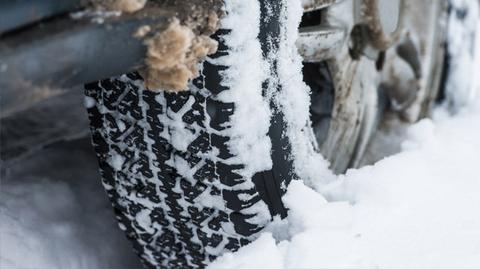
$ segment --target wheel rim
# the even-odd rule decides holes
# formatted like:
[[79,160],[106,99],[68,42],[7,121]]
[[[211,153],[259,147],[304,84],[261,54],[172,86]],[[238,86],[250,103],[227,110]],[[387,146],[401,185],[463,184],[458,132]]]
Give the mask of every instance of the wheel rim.
[[[434,5],[426,3],[421,4],[407,0],[390,1],[378,0],[355,1],[351,0],[310,0],[304,2],[304,17],[300,26],[297,47],[304,60],[304,80],[312,88],[311,120],[319,150],[331,163],[332,170],[338,173],[344,172],[348,167],[357,167],[372,135],[376,129],[382,114],[379,96],[378,92],[393,80],[386,73],[399,67],[395,62],[400,60],[407,63],[413,71],[417,63],[417,72],[410,78],[419,88],[418,92],[406,89],[412,100],[397,112],[410,121],[415,121],[427,115],[438,93],[438,82],[440,77],[442,63],[438,62],[444,52],[440,49],[434,50],[442,40],[439,29],[442,11],[445,1],[440,1]],[[399,45],[405,43],[406,36],[422,40],[414,44],[414,50],[419,51],[418,55],[409,60],[399,54]],[[415,21],[413,17],[417,14],[408,8],[414,4],[417,11],[428,13],[429,22]],[[420,28],[430,34],[428,38],[418,38],[421,32]],[[395,98],[387,92],[389,103],[395,103]],[[371,30],[374,26],[380,29],[375,35]],[[385,4],[398,6],[398,8],[385,8]],[[357,52],[358,57],[353,56],[351,51],[359,48]],[[372,12],[364,12],[373,6],[377,8]],[[397,88],[389,90],[397,93],[403,90]],[[421,51],[421,45],[427,46],[427,51]],[[388,19],[395,16],[391,11],[395,9],[397,18]],[[377,18],[367,18],[377,13]],[[360,28],[360,34],[356,33],[356,28]],[[311,72],[316,68],[317,72]]]

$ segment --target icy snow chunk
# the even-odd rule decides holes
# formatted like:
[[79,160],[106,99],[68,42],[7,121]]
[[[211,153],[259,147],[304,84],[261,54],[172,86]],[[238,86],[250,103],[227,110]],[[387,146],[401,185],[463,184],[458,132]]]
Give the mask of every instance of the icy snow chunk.
[[121,171],[123,165],[125,161],[125,159],[122,155],[118,154],[113,154],[108,160],[108,162],[112,168],[116,171]]
[[228,253],[224,255],[209,266],[208,269],[224,269],[228,268],[243,269],[277,268],[283,268],[282,250],[278,248],[271,234],[265,233],[260,236],[256,241],[242,248],[235,254]]
[[288,218],[291,226],[290,229],[298,231],[314,228],[322,228],[324,229],[333,227],[340,228],[350,227],[352,222],[352,206],[347,202],[335,202],[327,203],[327,200],[319,193],[304,185],[304,183],[300,181],[293,181],[290,185],[287,193],[284,197],[283,200],[287,208],[291,209],[291,213]]
[[84,96],[84,104],[85,108],[89,109],[92,108],[96,105],[96,102],[94,98],[88,96]]
[[212,195],[209,193],[210,189],[208,189],[205,191],[194,200],[195,204],[201,207],[213,208],[224,211],[225,209],[225,203],[222,196],[216,196]]

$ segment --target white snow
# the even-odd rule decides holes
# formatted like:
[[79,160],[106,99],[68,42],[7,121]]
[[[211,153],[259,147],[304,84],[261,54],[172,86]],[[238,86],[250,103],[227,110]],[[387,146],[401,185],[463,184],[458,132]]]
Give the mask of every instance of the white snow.
[[96,101],[92,97],[86,96],[84,98],[84,105],[86,109],[91,108],[95,106],[96,105]]
[[276,242],[278,231],[272,234],[266,233],[259,239],[238,253],[225,255],[210,268],[261,268],[259,262],[270,261],[277,268],[435,268],[477,268],[480,264],[480,176],[478,169],[480,158],[480,100],[454,117],[448,116],[444,109],[438,109],[434,120],[424,120],[409,129],[409,139],[404,142],[404,152],[389,157],[371,166],[349,171],[332,184],[320,187],[318,192],[298,181],[291,184],[284,200],[290,211],[281,232],[288,232],[289,239]]
[[118,154],[113,154],[113,156],[109,156],[111,157],[108,159],[109,164],[113,167],[115,171],[121,171],[123,165],[125,161],[125,158],[122,156]]
[[225,10],[228,15],[221,22],[221,27],[227,29],[236,29],[225,37],[225,45],[231,49],[228,56],[206,60],[216,64],[230,66],[224,71],[222,84],[230,89],[221,93],[216,98],[220,101],[227,103],[234,102],[236,107],[231,118],[232,127],[220,132],[232,138],[228,143],[230,151],[234,155],[236,163],[247,164],[242,174],[252,176],[257,172],[270,169],[272,165],[270,158],[271,143],[268,135],[269,123],[271,114],[268,101],[264,100],[262,93],[262,83],[268,76],[268,64],[263,60],[260,42],[257,37],[259,33],[260,15],[259,1],[253,0],[230,0],[225,3]]
[[[449,79],[449,90],[446,104],[437,108],[432,119],[426,119],[408,128],[406,137],[400,153],[383,159],[371,166],[350,170],[327,183],[322,177],[305,181],[309,186],[300,181],[292,182],[283,201],[289,209],[289,216],[283,221],[276,220],[256,241],[234,253],[226,254],[214,262],[209,268],[315,268],[323,269],[346,268],[386,268],[390,269],[417,268],[421,269],[480,268],[480,172],[478,166],[480,162],[480,100],[475,93],[480,91],[480,84],[474,84],[475,79],[457,70]],[[468,70],[480,70],[480,48],[477,37],[475,61],[470,50],[461,51],[459,47],[451,47]],[[319,175],[328,176],[329,172],[324,170],[324,164],[318,163],[316,167]],[[470,12],[474,14],[477,10],[475,2],[470,1]],[[458,32],[463,35],[472,28]],[[477,34],[480,30],[477,14]],[[285,0],[290,4],[296,0]],[[290,55],[287,59],[296,59]],[[464,43],[469,39],[463,38]]]
[[103,269],[107,268],[130,269],[141,267],[124,234],[119,229],[110,204],[101,185],[96,158],[89,144],[90,140],[86,139],[77,146],[66,148],[62,146],[51,148],[12,164],[2,164],[0,207],[0,268],[5,269]]
[[281,19],[280,44],[279,48],[278,73],[279,80],[282,86],[282,91],[276,97],[275,101],[284,112],[287,124],[286,133],[290,139],[292,148],[292,155],[295,156],[294,160],[295,172],[301,179],[308,182],[315,178],[321,178],[321,182],[329,182],[334,174],[328,170],[328,163],[314,148],[315,139],[312,131],[310,127],[310,116],[308,108],[310,103],[310,90],[307,85],[303,82],[302,69],[302,60],[295,45],[298,35],[298,27],[300,23],[303,12],[303,8],[298,0],[283,0]]
[[[475,52],[475,44],[480,44],[477,42],[475,43],[472,37],[475,33],[476,23],[480,14],[479,13],[479,4],[472,4],[476,0],[452,0],[451,3],[455,11],[455,16],[450,16],[448,23],[449,52],[451,56],[449,81],[447,81],[446,92],[448,99],[448,104],[452,111],[456,111],[458,107],[466,106],[475,96],[473,89],[472,84],[477,82],[480,69],[478,67],[478,61],[472,61],[470,60]],[[464,15],[463,21],[458,19]]]
[[[222,72],[222,84],[230,89],[215,96],[216,100],[226,103],[235,103],[234,114],[230,117],[231,127],[221,131],[210,130],[230,138],[226,145],[233,156],[224,162],[228,164],[243,164],[244,166],[239,173],[246,178],[245,182],[233,187],[242,190],[254,189],[254,184],[251,179],[256,173],[271,169],[272,164],[270,156],[271,144],[268,134],[271,114],[269,103],[262,95],[263,90],[262,83],[268,78],[269,68],[268,62],[263,59],[261,46],[258,38],[260,26],[260,5],[258,0],[230,0],[225,2],[225,11],[227,15],[221,22],[221,28],[228,29],[234,29],[228,34],[224,36],[225,44],[229,49],[228,55],[215,59],[207,58],[208,61],[214,64],[228,66],[226,70]],[[242,214],[251,214],[256,216],[247,220],[253,224],[263,225],[271,219],[266,203],[260,202],[255,205],[241,210]]]

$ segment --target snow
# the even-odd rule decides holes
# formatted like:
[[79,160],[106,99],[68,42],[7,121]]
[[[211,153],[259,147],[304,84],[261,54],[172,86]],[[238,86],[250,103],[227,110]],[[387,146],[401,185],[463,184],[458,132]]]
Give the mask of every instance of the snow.
[[[479,5],[470,0],[453,0],[451,1],[455,16],[450,16],[448,23],[448,31],[450,62],[450,72],[446,87],[446,94],[448,98],[447,103],[452,111],[456,111],[457,107],[461,107],[467,105],[476,96],[473,90],[472,84],[477,82],[480,69],[478,67],[478,61],[470,61],[475,51],[475,43],[472,37],[475,33],[475,23],[478,19],[479,15]],[[463,17],[463,20],[458,19]]]
[[[290,215],[284,220],[276,219],[255,241],[236,252],[225,254],[212,264],[209,268],[280,268],[373,268],[419,268],[423,269],[478,268],[480,264],[480,176],[478,165],[480,161],[480,96],[473,93],[480,91],[480,82],[473,86],[453,76],[449,93],[450,103],[437,108],[432,119],[426,119],[408,128],[399,153],[381,160],[370,166],[352,170],[343,175],[333,177],[321,155],[302,159],[295,168],[315,167],[316,175],[311,169],[303,175],[310,180],[292,182],[284,199]],[[16,164],[2,164],[0,207],[0,268],[19,269],[141,268],[124,235],[119,229],[101,186],[94,155],[85,139],[67,147],[63,144],[51,147]],[[252,85],[236,84],[240,88],[250,86],[253,104],[257,104],[263,120],[269,112],[256,93],[261,76],[257,76]],[[462,58],[470,69],[478,73],[480,65],[480,48],[476,45],[476,60],[471,62],[471,57]],[[298,99],[284,100],[281,105],[291,109],[305,101],[305,96],[298,94]],[[251,71],[240,65],[236,71],[247,77],[265,67],[259,62]],[[303,122],[292,121],[290,132],[295,132],[299,139],[309,135],[300,132]],[[260,53],[258,45],[253,42],[238,47],[254,53]],[[310,154],[304,141],[298,141],[294,148],[301,154]],[[265,135],[266,128],[251,136],[252,145]],[[280,52],[293,57],[292,72],[298,67],[295,57],[286,47]],[[258,167],[251,167],[252,171],[272,165],[264,160]],[[270,145],[266,142],[259,155],[269,149]],[[240,112],[252,115],[247,105]],[[290,0],[291,8],[298,11],[295,1]],[[289,69],[280,70],[286,78]],[[291,82],[297,81],[299,77],[291,76]],[[245,97],[239,90],[237,98]],[[111,160],[120,165],[122,160]],[[305,119],[306,115],[300,114],[300,119]],[[463,89],[456,92],[455,86]]]
[[[236,30],[225,36],[225,45],[230,48],[230,52],[227,56],[208,60],[214,64],[229,66],[224,72],[222,84],[230,89],[217,95],[217,100],[226,103],[235,102],[235,111],[231,118],[232,126],[221,133],[231,138],[228,144],[230,151],[235,156],[232,161],[247,165],[240,174],[250,176],[258,172],[270,169],[272,165],[270,158],[271,143],[267,134],[269,129],[269,123],[271,115],[269,104],[262,96],[262,83],[267,78],[269,69],[268,63],[263,60],[260,42],[257,37],[259,33],[260,15],[259,1],[254,0],[232,0],[225,3],[225,11],[228,15],[221,22],[221,28]],[[240,28],[238,22],[242,22]]]
[[96,104],[96,102],[92,97],[86,96],[84,98],[84,107],[88,109],[89,108],[91,108],[95,106]]
[[[480,98],[476,97],[480,87],[471,76],[465,77],[464,68],[451,73],[448,83],[447,101],[436,109],[432,118],[423,120],[407,129],[400,153],[384,158],[373,165],[351,170],[326,183],[324,177],[329,175],[321,161],[314,166],[320,176],[306,181],[295,181],[291,183],[283,200],[290,213],[284,221],[276,220],[256,241],[234,253],[226,254],[215,261],[209,268],[417,268],[466,268],[478,268],[480,264],[480,176],[477,166],[480,160]],[[465,36],[465,32],[472,33],[472,20],[477,22],[476,32],[480,32],[476,15],[464,24],[455,24],[461,37],[455,36],[457,45],[450,48],[452,54],[460,58],[467,74],[480,66],[480,43],[475,43],[475,61],[471,50],[462,50],[458,42],[459,37],[465,45],[472,45]],[[476,4],[470,0],[470,14],[477,12]],[[289,126],[290,131],[298,130],[298,126]],[[288,59],[295,61],[295,56],[287,55]],[[294,69],[285,67],[284,72]],[[286,0],[291,5],[293,1]]]
[[333,174],[328,168],[328,162],[315,150],[314,145],[315,141],[313,132],[310,127],[310,117],[308,108],[310,103],[310,90],[307,85],[303,82],[302,69],[302,60],[297,50],[295,45],[298,35],[298,29],[303,11],[301,4],[298,0],[283,0],[281,19],[281,30],[280,36],[281,40],[279,49],[278,72],[279,80],[282,86],[282,91],[276,97],[275,101],[284,112],[287,124],[286,133],[290,139],[294,161],[295,173],[303,180],[310,181],[314,178],[321,178],[322,183],[331,180]]
[[[409,137],[403,144],[403,152],[384,159],[372,166],[349,171],[330,184],[319,186],[317,192],[299,181],[293,182],[290,186],[284,201],[290,210],[281,232],[288,232],[289,239],[276,241],[279,232],[266,233],[258,240],[234,254],[228,254],[216,261],[210,268],[260,268],[258,259],[270,261],[277,266],[268,268],[456,268],[477,268],[480,263],[480,188],[480,176],[477,165],[480,161],[480,100],[454,117],[448,116],[445,109],[439,109],[433,120],[425,120],[411,127],[408,132]],[[263,255],[258,257],[259,250]]]
[[96,158],[90,146],[89,139],[84,139],[66,146],[62,143],[28,157],[19,162],[11,164],[2,163],[2,170],[0,204],[0,269],[99,269],[110,268],[129,269],[141,267],[125,236],[119,229],[111,208],[100,182]]
[[[221,29],[235,29],[223,37],[225,44],[229,49],[229,54],[215,59],[207,58],[211,64],[229,66],[222,74],[223,78],[221,84],[229,88],[227,91],[223,91],[213,98],[224,103],[234,103],[235,107],[233,114],[230,118],[229,128],[219,131],[210,128],[211,133],[218,133],[231,139],[226,143],[233,157],[223,161],[228,164],[240,164],[244,165],[238,172],[246,178],[244,183],[234,186],[233,189],[243,192],[254,188],[254,184],[251,179],[256,173],[271,169],[272,163],[270,156],[271,144],[268,134],[271,114],[269,103],[263,96],[263,90],[262,83],[267,79],[270,72],[269,62],[263,59],[261,45],[258,38],[260,26],[260,5],[258,0],[230,0],[225,2],[225,11],[227,15],[221,21]],[[262,226],[269,221],[271,217],[267,205],[262,201],[241,210],[242,214],[255,216],[248,219],[248,222]],[[224,230],[233,230],[223,226]],[[224,206],[222,200],[219,205]],[[226,186],[217,186],[221,189]]]

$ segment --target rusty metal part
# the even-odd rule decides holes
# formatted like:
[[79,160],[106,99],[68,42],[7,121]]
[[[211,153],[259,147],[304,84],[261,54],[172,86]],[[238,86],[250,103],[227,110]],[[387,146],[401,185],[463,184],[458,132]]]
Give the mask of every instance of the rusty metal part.
[[[442,6],[444,1],[414,3],[418,10],[410,10],[408,0],[353,0],[344,2],[339,5],[326,7],[333,2],[319,0],[316,7],[320,7],[320,18],[317,25],[301,28],[297,45],[305,61],[314,63],[326,60],[333,77],[334,90],[334,102],[327,136],[319,143],[320,151],[331,163],[331,168],[336,172],[343,172],[349,167],[358,166],[371,136],[380,120],[380,103],[385,104],[380,98],[390,101],[391,109],[398,109],[400,114],[407,110],[410,118],[415,120],[433,103],[438,87],[438,71],[442,65],[433,64],[443,58],[439,31],[441,23],[433,9]],[[413,26],[415,36],[412,40],[408,39]],[[309,5],[316,1],[309,1],[305,6],[305,10],[309,12]],[[341,37],[341,32],[348,32],[349,36]],[[396,62],[392,68],[392,57]],[[328,26],[337,23],[339,27]],[[344,29],[336,32],[334,28]],[[382,94],[376,92],[382,88]],[[344,12],[351,9],[352,13]],[[346,40],[350,41],[346,47]]]
[[296,44],[300,54],[303,58],[305,62],[319,62],[330,58],[337,54],[339,49],[345,40],[345,33],[342,28],[331,26],[314,26],[301,28]]
[[[325,112],[326,107],[311,107],[311,112],[320,111],[323,119],[320,123],[313,126],[319,152],[330,161],[332,171],[339,173],[344,172],[348,167],[355,166],[362,154],[374,126],[373,116],[376,112],[377,103],[376,92],[369,77],[363,75],[375,73],[374,68],[368,64],[369,60],[365,58],[355,61],[349,56],[347,42],[348,35],[354,26],[353,14],[354,6],[353,1],[316,1],[321,10],[316,10],[318,18],[318,25],[310,23],[306,26],[300,28],[299,38],[296,44],[306,64],[307,69],[310,65],[322,63],[326,65],[331,77],[332,90],[323,92],[323,94],[331,94],[326,98],[331,100],[332,104],[326,109],[330,110]],[[305,78],[307,83],[318,78],[319,74],[315,77]],[[316,101],[312,105],[323,106],[327,104]],[[346,14],[344,10],[352,10],[351,14]],[[345,21],[336,15],[347,17]],[[329,20],[333,14],[335,20]],[[340,5],[331,5],[338,2]],[[311,118],[313,124],[315,119]],[[310,11],[307,6],[306,11]],[[315,88],[311,88],[314,93]]]
[[[404,15],[408,6],[407,0],[399,0],[399,10],[398,14],[391,14],[390,10],[380,10],[380,0],[363,0],[360,10],[361,14],[361,21],[367,25],[369,31],[370,45],[375,49],[379,51],[385,51],[399,40],[403,32],[405,26]],[[398,16],[398,20],[397,25],[394,31],[390,33],[386,31],[384,21],[381,19],[388,20],[396,19],[394,16]]]
[[302,1],[304,11],[311,11],[321,9],[337,3],[342,1],[344,0],[309,0],[305,1]]

